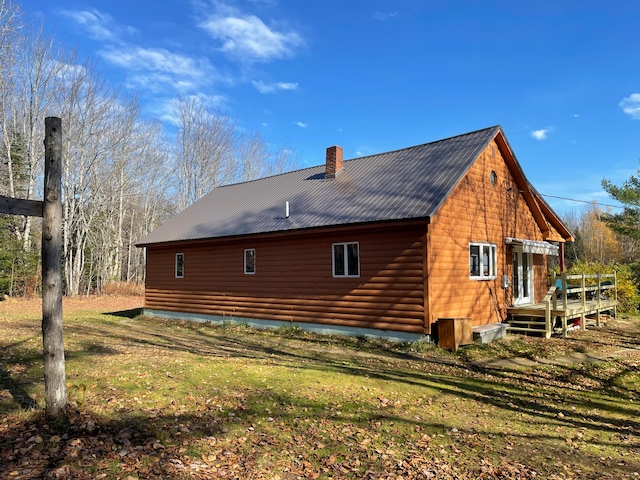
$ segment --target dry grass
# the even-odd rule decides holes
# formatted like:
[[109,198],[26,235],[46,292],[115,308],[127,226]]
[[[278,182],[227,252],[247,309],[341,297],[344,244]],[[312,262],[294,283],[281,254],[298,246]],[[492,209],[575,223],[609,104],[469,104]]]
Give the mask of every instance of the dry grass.
[[[143,297],[137,295],[131,296],[103,295],[90,295],[86,296],[63,297],[63,316],[72,315],[76,312],[83,311],[89,311],[106,313],[138,308],[142,308],[144,301]],[[0,302],[0,318],[8,318],[12,316],[20,317],[25,315],[32,316],[41,314],[42,304],[41,298],[6,298]]]
[[103,290],[103,295],[122,297],[133,297],[137,296],[140,297],[144,296],[144,291],[145,289],[144,284],[139,284],[131,282],[111,282],[104,285]]

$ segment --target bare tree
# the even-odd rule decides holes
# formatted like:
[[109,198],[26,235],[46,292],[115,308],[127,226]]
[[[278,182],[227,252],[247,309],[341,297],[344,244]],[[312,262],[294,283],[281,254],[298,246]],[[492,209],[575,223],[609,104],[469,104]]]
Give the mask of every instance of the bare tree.
[[176,125],[175,164],[176,189],[178,197],[178,208],[182,210],[218,186],[237,181],[247,181],[282,172],[296,164],[292,150],[282,149],[272,151],[260,132],[241,132],[237,127],[236,122],[210,102],[194,97],[177,99],[174,105],[174,117]]
[[125,234],[127,238],[126,276],[122,276],[124,281],[145,282],[145,251],[134,246],[135,242],[163,223],[176,213],[178,207],[176,202],[175,191],[172,187],[172,171],[170,167],[171,157],[167,153],[171,148],[158,137],[144,153],[143,168],[140,177],[144,184],[144,188],[136,190],[135,194],[129,197],[130,207],[128,211],[128,221],[129,229]]
[[[66,124],[65,163],[63,172],[64,198],[64,246],[65,274],[67,293],[71,295],[100,286],[103,278],[119,277],[122,254],[123,227],[125,216],[125,194],[131,190],[131,182],[141,148],[145,148],[144,129],[139,119],[140,111],[137,100],[133,97],[127,98],[116,88],[111,87],[98,73],[93,62],[68,61],[68,67],[60,77],[62,84],[57,99],[59,109]],[[100,280],[96,286],[91,279],[96,277]],[[87,268],[92,273],[87,278]]]
[[[155,206],[163,195],[169,180],[169,172],[167,166],[167,155],[161,153],[162,137],[162,130],[159,124],[140,120],[135,109],[129,109],[129,115],[123,118],[126,135],[115,144],[110,156],[110,161],[104,164],[99,176],[105,180],[101,194],[104,198],[102,226],[99,232],[93,231],[94,242],[91,250],[97,253],[101,251],[97,265],[97,281],[96,288],[102,289],[104,282],[128,279],[131,274],[131,249],[135,240],[129,230],[135,227],[134,219],[138,213],[138,221],[145,224],[145,217],[141,215],[138,200],[142,198],[144,204]],[[162,185],[156,181],[161,178]]]
[[[21,35],[21,12],[9,2],[0,0],[0,131],[2,143],[3,185],[3,192],[11,197],[16,197],[16,186],[19,174],[16,170],[16,161],[14,152],[15,138],[15,90],[18,83],[16,77],[16,69],[22,40]],[[21,233],[16,229],[12,232],[19,238]]]
[[291,170],[296,166],[297,160],[293,151],[286,148],[281,148],[272,151],[260,132],[254,131],[240,136],[234,151],[236,170],[236,181],[248,181],[272,175],[279,174]]
[[[26,29],[15,71],[17,75],[17,84],[14,92],[16,105],[15,110],[14,127],[16,132],[24,141],[24,157],[23,161],[26,171],[26,182],[24,196],[28,199],[33,197],[36,186],[36,180],[42,173],[42,159],[44,155],[44,151],[42,139],[44,134],[44,118],[51,113],[49,107],[57,89],[56,79],[60,69],[60,65],[57,61],[58,52],[55,51],[54,41],[42,27],[37,29]],[[24,250],[28,251],[30,247],[29,239],[31,228],[31,217],[25,217],[22,235]]]
[[233,151],[237,137],[235,121],[220,111],[212,102],[195,97],[177,99],[174,105],[174,116],[177,130],[175,147],[178,202],[179,209],[182,209],[194,202],[217,186],[228,182],[234,177]]

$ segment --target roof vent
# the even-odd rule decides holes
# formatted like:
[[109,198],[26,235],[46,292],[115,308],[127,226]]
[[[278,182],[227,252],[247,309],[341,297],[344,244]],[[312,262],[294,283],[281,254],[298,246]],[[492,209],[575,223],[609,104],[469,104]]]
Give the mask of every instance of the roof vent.
[[343,149],[339,146],[331,146],[326,149],[326,163],[325,178],[335,178],[337,173],[343,169]]

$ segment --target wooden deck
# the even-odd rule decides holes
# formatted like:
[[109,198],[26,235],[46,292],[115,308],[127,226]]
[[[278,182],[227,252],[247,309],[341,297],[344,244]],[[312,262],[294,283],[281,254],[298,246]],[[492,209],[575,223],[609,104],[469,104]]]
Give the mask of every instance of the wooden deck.
[[572,320],[579,319],[581,328],[585,328],[587,315],[595,315],[596,325],[600,327],[600,315],[606,311],[610,311],[615,316],[618,303],[615,274],[579,275],[553,276],[552,285],[542,303],[512,306],[507,309],[509,326],[508,330],[514,332],[529,332],[544,333],[548,339],[551,335],[556,325],[561,325],[563,337],[567,335],[568,325]]

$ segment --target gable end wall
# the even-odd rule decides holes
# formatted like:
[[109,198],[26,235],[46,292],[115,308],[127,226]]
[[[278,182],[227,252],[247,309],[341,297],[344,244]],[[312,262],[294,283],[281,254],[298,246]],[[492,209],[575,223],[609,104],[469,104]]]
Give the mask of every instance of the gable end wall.
[[[503,274],[512,277],[512,250],[504,243],[506,237],[543,240],[540,230],[530,210],[520,192],[495,141],[486,148],[431,221],[428,248],[430,321],[435,322],[438,318],[453,317],[471,317],[474,325],[501,322],[506,318],[506,307],[512,304],[512,289],[501,287]],[[469,242],[485,242],[497,245],[497,279],[478,281],[469,278]],[[534,255],[534,283],[535,301],[541,301],[547,291],[547,263],[545,255]],[[490,181],[491,170],[497,173],[497,181],[494,187]]]

